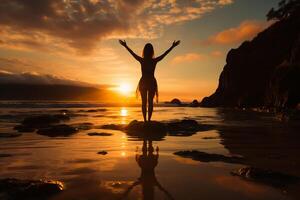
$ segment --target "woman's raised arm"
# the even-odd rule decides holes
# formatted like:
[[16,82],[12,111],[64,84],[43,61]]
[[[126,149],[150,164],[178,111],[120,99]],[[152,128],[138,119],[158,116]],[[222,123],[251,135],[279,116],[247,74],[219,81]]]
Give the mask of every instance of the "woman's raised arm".
[[129,52],[136,60],[140,62],[142,59],[142,58],[132,51],[127,45],[125,40],[119,40],[119,43],[126,48]]
[[164,53],[158,57],[155,58],[156,62],[158,62],[162,60],[172,49],[180,44],[180,40],[176,41],[174,41],[171,47]]

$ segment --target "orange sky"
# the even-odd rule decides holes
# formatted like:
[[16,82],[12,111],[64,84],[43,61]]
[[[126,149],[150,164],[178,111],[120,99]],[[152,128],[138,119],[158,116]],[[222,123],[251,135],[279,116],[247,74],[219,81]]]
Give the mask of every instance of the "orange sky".
[[205,96],[212,94],[217,87],[219,75],[225,63],[227,51],[231,48],[237,47],[242,41],[253,38],[260,31],[268,25],[265,20],[265,15],[269,9],[277,4],[276,0],[263,1],[231,0],[194,0],[190,1],[172,0],[150,1],[134,0],[127,1],[123,0],[112,1],[108,0],[58,0],[34,1],[2,0],[0,7],[0,83],[1,81],[1,73],[11,73],[21,77],[24,72],[42,76],[50,75],[56,77],[94,84],[104,85],[109,88],[121,85],[127,85],[133,95],[140,76],[140,65],[118,44],[117,39],[125,39],[130,47],[140,55],[144,45],[147,41],[153,43],[156,57],[164,52],[171,44],[173,40],[182,40],[181,44],[162,61],[158,64],[156,73],[161,101],[169,100],[175,97],[189,101],[193,99],[201,100]]

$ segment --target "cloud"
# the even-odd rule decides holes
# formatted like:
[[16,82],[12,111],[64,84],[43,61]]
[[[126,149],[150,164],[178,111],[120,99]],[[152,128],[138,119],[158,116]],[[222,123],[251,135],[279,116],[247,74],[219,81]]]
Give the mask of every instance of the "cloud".
[[210,37],[206,40],[201,43],[209,45],[215,44],[222,45],[229,45],[242,42],[242,41],[251,39],[257,35],[260,32],[266,28],[270,25],[270,23],[257,21],[243,21],[238,27],[230,28],[226,30],[220,32]]
[[220,51],[216,50],[217,51],[212,51],[210,54],[211,56],[216,57],[222,57],[220,56],[224,55],[224,53]]
[[206,56],[198,53],[188,53],[186,54],[177,56],[173,58],[171,62],[174,64],[177,64],[189,62],[200,61],[204,59],[205,59]]
[[[27,84],[48,85],[63,85],[84,86],[96,86],[96,85],[91,84],[65,78],[52,75],[44,74],[40,74],[33,72],[31,72],[15,73],[3,70],[0,70],[0,84]],[[107,87],[103,85],[104,86],[97,86],[98,87]]]
[[87,53],[93,50],[99,43],[103,39],[120,37],[143,38],[155,38],[161,36],[166,25],[179,23],[200,18],[206,13],[223,6],[233,3],[233,0],[192,0],[188,1],[176,0],[75,0],[45,0],[41,1],[33,0],[2,0],[0,6],[0,35],[1,39],[0,44],[7,48],[23,48],[59,51],[74,49],[78,52],[83,53]]
[[222,5],[232,4],[233,2],[233,0],[219,0],[219,4]]

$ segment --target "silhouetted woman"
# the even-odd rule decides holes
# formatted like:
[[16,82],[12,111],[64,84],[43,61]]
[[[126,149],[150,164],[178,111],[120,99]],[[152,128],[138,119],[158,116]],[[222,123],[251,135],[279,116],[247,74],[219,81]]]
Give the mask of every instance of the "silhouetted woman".
[[140,62],[141,66],[142,76],[139,82],[137,90],[138,91],[140,92],[142,100],[142,111],[144,120],[146,123],[147,104],[148,102],[148,121],[151,121],[151,118],[153,110],[153,99],[155,95],[158,102],[158,89],[157,82],[154,76],[155,68],[156,68],[156,64],[164,58],[172,49],[178,45],[179,45],[180,41],[174,41],[171,47],[164,53],[161,56],[154,58],[154,51],[153,47],[151,43],[147,43],[144,48],[143,51],[143,56],[141,57],[134,53],[127,45],[125,40],[119,40],[120,44],[126,48],[136,60]]

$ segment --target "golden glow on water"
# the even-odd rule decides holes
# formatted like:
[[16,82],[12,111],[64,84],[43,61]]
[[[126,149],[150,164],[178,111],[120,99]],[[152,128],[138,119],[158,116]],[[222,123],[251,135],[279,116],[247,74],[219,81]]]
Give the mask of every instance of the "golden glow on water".
[[127,120],[128,114],[128,109],[123,107],[120,109],[121,123],[122,124],[127,124],[128,122],[128,118]]
[[121,154],[122,157],[126,157],[127,155],[128,154],[124,151],[122,151]]
[[128,116],[128,110],[126,108],[122,107],[120,111],[120,116],[124,117]]

